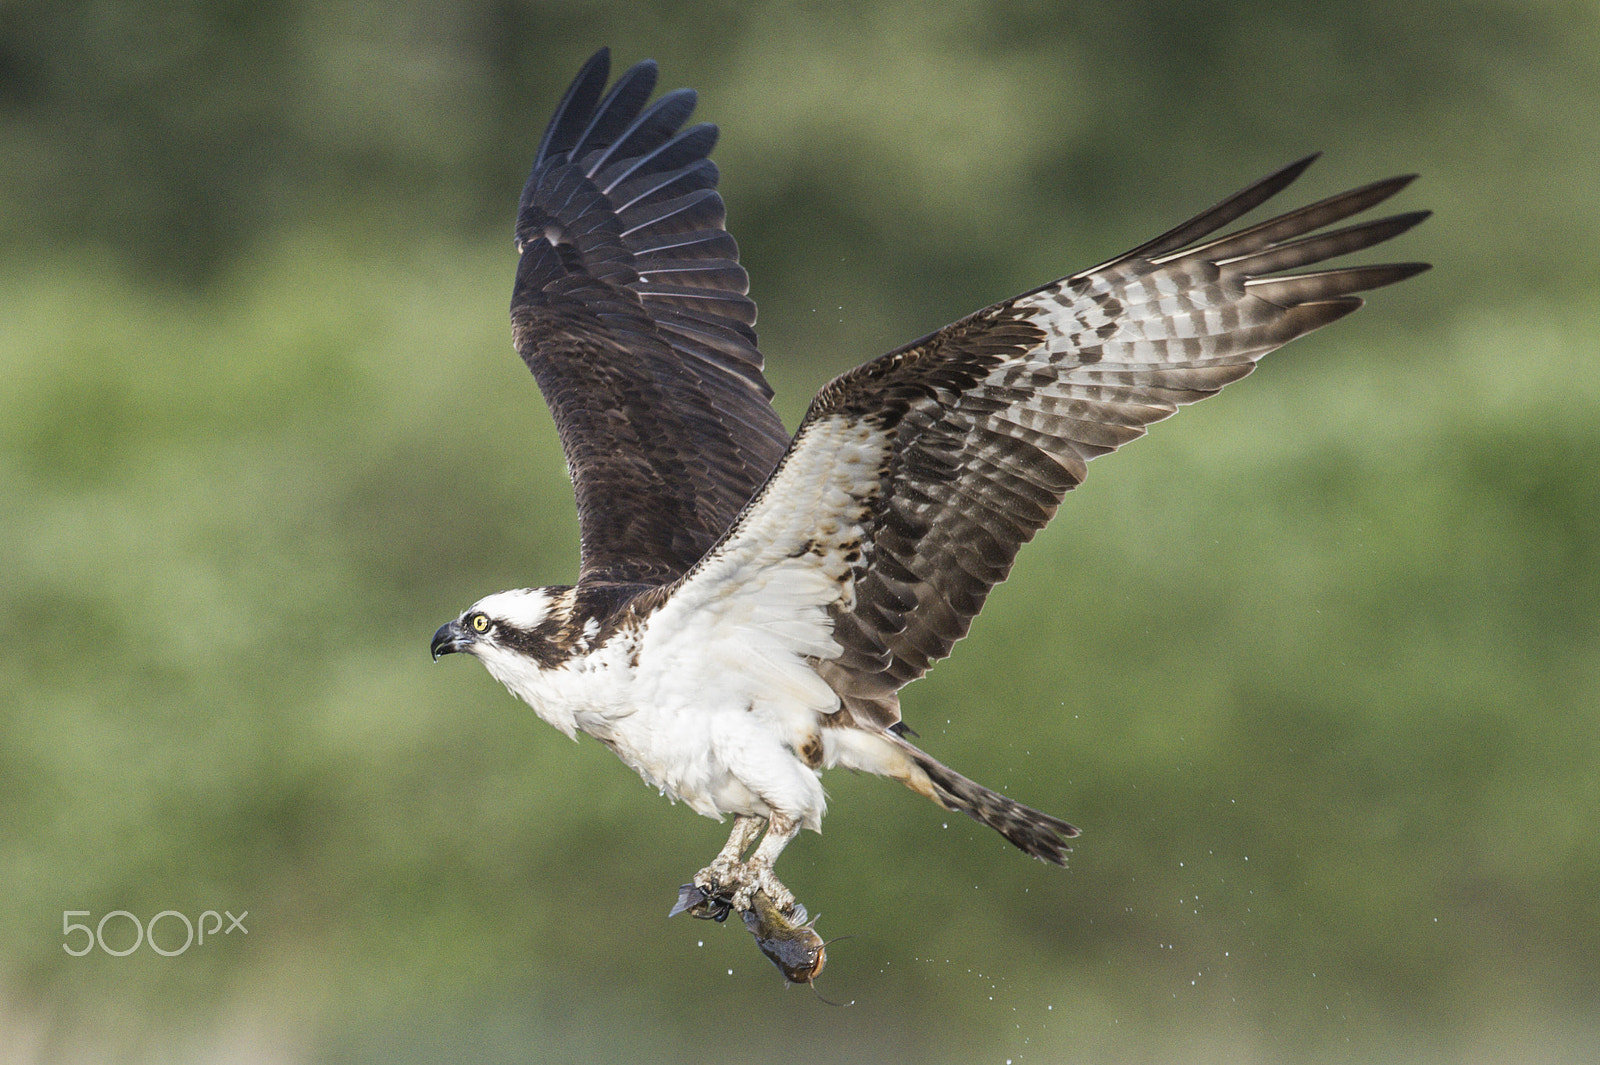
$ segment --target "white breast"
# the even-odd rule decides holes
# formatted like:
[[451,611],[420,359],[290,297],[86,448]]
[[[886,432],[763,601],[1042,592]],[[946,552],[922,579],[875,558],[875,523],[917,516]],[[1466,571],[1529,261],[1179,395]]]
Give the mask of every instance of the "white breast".
[[[818,728],[819,715],[836,707],[832,693],[802,661],[787,653],[791,661],[776,669],[752,655],[736,660],[719,651],[719,640],[703,641],[703,656],[680,653],[681,644],[671,640],[672,653],[664,653],[638,632],[620,633],[594,652],[543,671],[527,658],[491,647],[480,656],[491,673],[544,720],[570,736],[585,732],[608,746],[650,785],[701,814],[718,819],[730,814],[769,815],[775,808],[800,819],[807,827],[818,828],[826,805],[819,778],[795,753]],[[812,682],[797,682],[799,672]]]

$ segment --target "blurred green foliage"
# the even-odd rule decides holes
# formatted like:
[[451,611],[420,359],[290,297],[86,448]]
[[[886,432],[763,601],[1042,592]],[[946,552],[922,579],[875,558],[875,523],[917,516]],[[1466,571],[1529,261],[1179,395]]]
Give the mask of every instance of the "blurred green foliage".
[[[1004,3],[275,2],[8,3],[0,10],[0,541],[6,545],[0,603],[0,1044],[14,1061],[665,1061],[1594,1060],[1600,1011],[1600,486],[1599,263],[1600,14],[1591,3]],[[1121,251],[1308,149],[1328,152],[1286,205],[1402,170],[1425,174],[1398,206],[1440,213],[1384,254],[1438,265],[1102,465],[1031,548],[954,657],[906,693],[907,716],[940,758],[1087,828],[1069,871],[1029,862],[991,834],[882,781],[831,775],[828,831],[791,847],[784,877],[837,936],[823,990],[848,1010],[789,992],[741,931],[661,917],[723,830],[655,797],[596,743],[568,744],[466,662],[426,660],[431,629],[484,592],[572,577],[576,522],[549,419],[509,345],[510,209],[548,110],[583,57],[606,42],[622,65],[652,54],[723,129],[724,190],[761,305],[763,345],[789,422],[827,376],[981,305]],[[249,910],[248,930],[172,957],[64,954],[61,912]]]

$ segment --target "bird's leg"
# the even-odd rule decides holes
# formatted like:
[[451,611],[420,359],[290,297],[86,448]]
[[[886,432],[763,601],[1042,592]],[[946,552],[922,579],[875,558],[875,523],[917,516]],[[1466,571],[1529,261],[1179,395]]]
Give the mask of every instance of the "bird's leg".
[[766,834],[744,867],[744,874],[732,900],[734,908],[743,912],[752,909],[754,896],[757,891],[765,893],[779,912],[786,914],[794,913],[798,905],[794,896],[776,877],[773,866],[778,856],[784,848],[800,831],[800,821],[774,811],[770,817]]
[[743,856],[764,827],[765,819],[751,815],[737,815],[728,841],[710,864],[694,876],[693,883],[710,897],[741,888],[746,879],[743,873]]

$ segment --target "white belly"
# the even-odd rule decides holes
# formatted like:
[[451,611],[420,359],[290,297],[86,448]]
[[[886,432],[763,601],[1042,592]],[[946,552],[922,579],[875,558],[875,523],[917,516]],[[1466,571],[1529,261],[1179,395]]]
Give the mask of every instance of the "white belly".
[[776,685],[770,669],[751,668],[751,661],[652,662],[650,654],[633,657],[631,645],[616,639],[594,653],[546,671],[530,667],[529,660],[492,649],[480,656],[488,670],[546,721],[571,736],[584,731],[609,747],[650,785],[701,814],[718,819],[731,814],[766,816],[778,810],[814,830],[819,828],[826,801],[818,773],[797,754],[818,733],[821,715],[837,707],[832,691],[803,664],[809,683],[788,676]]

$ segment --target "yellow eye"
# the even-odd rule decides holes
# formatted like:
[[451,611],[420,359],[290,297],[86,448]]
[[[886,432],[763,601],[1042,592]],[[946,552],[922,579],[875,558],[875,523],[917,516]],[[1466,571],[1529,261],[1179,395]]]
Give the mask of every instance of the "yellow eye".
[[480,634],[487,632],[490,626],[489,620],[485,615],[480,613],[475,615],[470,619],[469,624],[474,631]]

